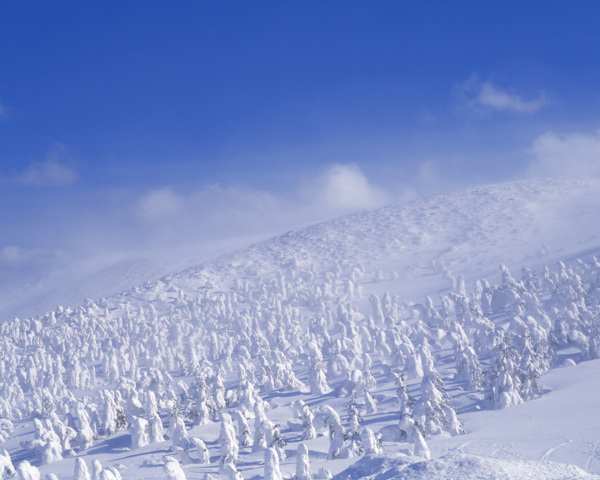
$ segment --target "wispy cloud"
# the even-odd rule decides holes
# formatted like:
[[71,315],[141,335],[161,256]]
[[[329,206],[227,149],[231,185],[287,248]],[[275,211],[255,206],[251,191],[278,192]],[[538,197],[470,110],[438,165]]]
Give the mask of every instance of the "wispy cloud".
[[31,164],[24,173],[16,178],[22,183],[26,185],[37,186],[65,186],[74,183],[77,178],[76,172],[67,166],[53,161],[46,161],[37,163]]
[[55,260],[60,256],[60,252],[48,250],[43,248],[30,248],[10,245],[0,249],[0,266],[7,268],[20,268],[45,265]]
[[3,120],[8,118],[9,117],[9,113],[7,108],[0,102],[0,120]]
[[593,133],[579,133],[561,134],[550,132],[545,133],[537,137],[532,144],[530,152],[535,157],[528,168],[528,175],[536,177],[567,177],[572,178],[596,176],[600,176],[600,131]]
[[28,165],[23,171],[2,179],[5,182],[30,186],[44,186],[59,187],[71,185],[77,180],[78,175],[74,168],[71,166],[74,162],[69,150],[68,146],[60,143],[55,143],[47,150],[45,161],[34,162]]
[[532,99],[525,99],[521,96],[513,92],[499,87],[490,81],[486,81],[482,82],[476,75],[465,82],[455,87],[455,94],[458,98],[461,104],[461,109],[476,113],[488,113],[494,111],[501,111],[525,114],[536,112],[548,103],[544,93],[540,92],[536,98]]
[[183,197],[175,193],[171,187],[164,187],[152,191],[142,197],[139,202],[140,215],[143,220],[153,221],[163,219],[171,215],[178,214],[184,205],[184,201]]

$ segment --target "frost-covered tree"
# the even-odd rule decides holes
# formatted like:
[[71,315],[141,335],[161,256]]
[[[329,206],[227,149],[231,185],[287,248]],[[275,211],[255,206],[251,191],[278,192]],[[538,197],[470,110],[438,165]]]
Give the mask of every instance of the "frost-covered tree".
[[134,416],[131,419],[130,429],[131,437],[131,448],[136,449],[141,448],[149,444],[148,429],[148,422],[144,419],[140,417]]
[[0,451],[0,479],[4,480],[13,476],[15,472],[15,469],[12,462],[9,453],[3,447]]
[[153,391],[149,391],[147,394],[146,410],[148,418],[148,437],[149,443],[155,443],[164,441],[164,431],[161,418],[160,417],[159,410],[155,395]]
[[346,433],[346,437],[349,442],[347,446],[348,456],[351,457],[357,457],[361,455],[363,451],[361,440],[362,427],[360,423],[362,422],[362,415],[359,411],[355,395],[353,394],[347,406],[348,410],[348,429]]
[[259,424],[255,426],[255,436],[253,448],[253,451],[259,451],[266,448],[273,448],[279,456],[279,459],[282,461],[287,457],[284,450],[285,442],[279,430],[279,427],[269,420],[264,416],[262,416],[263,420]]
[[243,447],[248,446],[252,446],[253,440],[249,425],[247,420],[242,413],[238,410],[234,410],[231,412],[232,420],[237,421],[237,433],[239,440],[239,445]]
[[99,460],[95,458],[92,462],[92,479],[94,480],[98,480],[100,479],[100,475],[103,469],[101,464]]
[[172,457],[168,457],[165,462],[163,467],[168,479],[171,480],[186,480],[186,476],[183,470],[176,459]]
[[238,366],[238,394],[237,392],[238,407],[244,416],[251,416],[256,402],[256,397],[252,383],[250,381],[245,367],[240,363]]
[[173,447],[177,447],[186,450],[190,447],[190,442],[188,433],[183,419],[180,416],[176,415],[171,419],[174,423],[172,434],[172,439]]
[[41,476],[38,468],[30,464],[27,460],[24,460],[18,464],[16,469],[20,480],[40,480]]
[[310,351],[311,355],[308,371],[308,376],[311,394],[323,395],[332,391],[332,389],[329,385],[326,374],[326,367],[319,347],[311,341],[306,347]]
[[522,403],[523,400],[519,392],[521,388],[521,382],[518,375],[518,355],[514,349],[510,344],[510,335],[505,334],[494,338],[494,349],[486,380],[486,401],[491,408],[503,408]]
[[369,455],[378,454],[383,451],[382,442],[377,438],[372,430],[367,427],[363,427],[361,435],[361,440],[362,446],[364,450],[365,455]]
[[315,428],[313,424],[314,416],[310,409],[308,405],[304,404],[301,407],[301,416],[303,433],[302,434],[302,440],[308,440],[313,439],[317,437],[317,433]]
[[237,464],[239,460],[239,445],[237,435],[230,414],[223,413],[221,421],[221,430],[219,440],[221,447],[221,455],[220,464],[221,466],[228,463]]
[[118,419],[118,415],[117,406],[114,399],[114,394],[108,390],[104,390],[102,395],[104,406],[102,418],[102,427],[105,434],[109,436],[113,434],[117,431]]
[[426,459],[430,459],[431,455],[429,449],[425,440],[419,430],[415,428],[412,435],[413,453],[415,455]]
[[80,445],[82,449],[86,449],[93,445],[95,440],[95,436],[94,432],[91,427],[91,421],[90,417],[82,403],[78,403],[76,412],[78,429],[77,440]]
[[204,375],[199,375],[194,385],[194,389],[196,393],[193,405],[190,409],[190,415],[194,422],[201,425],[209,423],[217,417],[217,408],[209,394],[209,390]]
[[200,438],[194,437],[191,440],[191,442],[196,448],[200,464],[210,464],[210,453],[204,442]]
[[74,476],[74,480],[92,480],[91,475],[83,458],[79,457],[75,459]]
[[109,467],[110,468],[103,469],[100,473],[99,480],[118,480],[117,475],[116,477],[115,472],[117,470],[114,470]]
[[43,448],[42,455],[42,464],[48,464],[60,461],[63,459],[62,452],[62,447],[58,437],[55,433],[52,435],[45,435],[46,442]]
[[279,465],[279,456],[277,452],[274,448],[269,448],[265,450],[264,457],[264,480],[283,480]]
[[409,393],[408,389],[405,383],[405,379],[403,374],[398,374],[394,375],[396,386],[396,392],[398,399],[399,405],[399,409],[400,417],[406,414],[412,415],[412,408],[414,404],[414,399]]
[[425,435],[435,435],[447,431],[454,435],[460,433],[461,428],[454,411],[449,402],[450,397],[446,391],[442,380],[432,364],[427,367],[428,373],[423,377],[420,390],[421,394],[420,398],[416,401],[413,407],[413,417],[418,427],[422,429]]
[[539,396],[543,393],[543,388],[540,379],[543,374],[546,370],[543,364],[543,360],[538,357],[534,351],[534,348],[529,337],[526,336],[519,367],[520,393],[521,397],[526,401]]
[[294,480],[312,480],[313,478],[310,469],[309,451],[307,447],[304,443],[300,443],[297,450],[296,457],[296,474]]
[[244,478],[239,471],[236,466],[232,463],[228,463],[221,465],[219,472],[221,476],[228,480],[244,480]]
[[264,410],[262,403],[256,403],[254,409],[255,422],[254,425],[254,434],[252,448],[252,452],[257,452],[262,451],[268,448],[266,437],[266,429],[272,429],[272,422],[269,421]]
[[456,370],[455,379],[468,382],[469,388],[472,390],[482,390],[484,378],[481,365],[474,349],[470,345],[458,342],[455,349],[456,365]]
[[345,435],[345,430],[338,415],[330,415],[327,417],[326,426],[328,427],[329,433],[330,444],[327,456],[327,460],[331,460],[339,457],[343,454]]
[[225,386],[223,382],[223,374],[220,369],[213,378],[213,394],[214,404],[217,409],[220,410],[226,407],[226,401],[225,399],[226,395],[226,391]]

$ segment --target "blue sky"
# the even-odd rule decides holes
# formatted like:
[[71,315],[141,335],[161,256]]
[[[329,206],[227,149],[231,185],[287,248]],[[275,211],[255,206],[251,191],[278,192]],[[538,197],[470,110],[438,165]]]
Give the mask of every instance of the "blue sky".
[[15,268],[56,255],[88,255],[96,251],[174,246],[236,235],[267,235],[347,212],[464,186],[533,176],[596,175],[600,156],[600,3],[593,1],[481,2],[477,1],[183,2],[36,2],[24,0],[0,2],[0,261]]

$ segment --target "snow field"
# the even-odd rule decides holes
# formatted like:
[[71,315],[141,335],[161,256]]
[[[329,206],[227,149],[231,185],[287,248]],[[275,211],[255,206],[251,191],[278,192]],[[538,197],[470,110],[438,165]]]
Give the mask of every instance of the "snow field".
[[[564,223],[572,214],[565,205],[577,208],[596,185],[551,182],[484,188],[354,215],[289,234],[114,296],[34,317],[2,323],[0,359],[0,443],[23,478],[56,474],[60,480],[84,476],[82,459],[94,478],[280,478],[308,472],[315,478],[357,478],[368,472],[373,478],[523,478],[587,478],[585,472],[599,472],[595,402],[599,385],[585,379],[595,375],[599,353],[600,271],[588,218],[574,240],[563,233]],[[561,215],[553,224],[544,208],[561,203]],[[581,365],[558,369],[568,359]],[[581,468],[556,465],[548,461],[568,462]],[[590,250],[578,260],[575,252]]]

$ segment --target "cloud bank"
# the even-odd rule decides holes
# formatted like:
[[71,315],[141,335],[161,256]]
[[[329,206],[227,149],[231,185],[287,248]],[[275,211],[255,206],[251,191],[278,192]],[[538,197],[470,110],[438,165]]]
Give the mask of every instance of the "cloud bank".
[[201,239],[212,239],[234,235],[270,235],[358,210],[370,209],[385,205],[391,201],[391,197],[380,188],[372,184],[356,164],[332,164],[315,177],[300,182],[296,188],[284,193],[277,194],[240,185],[223,186],[211,185],[186,193],[177,191],[171,186],[156,188],[141,195],[132,210],[135,227],[144,231],[143,238],[152,238],[162,244],[186,241],[191,242]]
[[530,152],[535,157],[528,168],[528,175],[535,177],[546,177],[577,178],[595,176],[600,176],[600,131],[593,133],[580,133],[560,134],[552,132],[545,133],[537,137],[532,144]]

